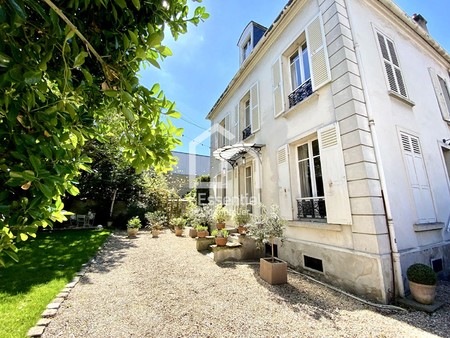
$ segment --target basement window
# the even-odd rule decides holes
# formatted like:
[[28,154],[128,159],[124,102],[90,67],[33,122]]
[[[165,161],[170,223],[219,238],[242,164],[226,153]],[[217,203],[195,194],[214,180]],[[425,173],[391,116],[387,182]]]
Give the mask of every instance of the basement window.
[[307,268],[323,273],[323,263],[321,259],[314,258],[306,255],[304,255],[304,264],[305,268]]
[[440,259],[432,259],[431,261],[431,265],[433,269],[436,273],[443,271],[443,262],[442,258],[438,258]]

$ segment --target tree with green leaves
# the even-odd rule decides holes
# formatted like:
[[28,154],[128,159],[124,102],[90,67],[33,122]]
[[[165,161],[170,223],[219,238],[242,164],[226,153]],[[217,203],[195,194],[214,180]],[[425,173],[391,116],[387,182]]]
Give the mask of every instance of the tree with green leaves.
[[137,73],[143,63],[158,67],[158,62],[171,54],[170,50],[162,44],[165,28],[176,38],[187,31],[188,23],[196,24],[209,15],[199,5],[191,15],[186,0],[0,0],[0,183],[0,264],[5,265],[5,254],[17,261],[15,243],[34,236],[38,227],[52,226],[53,222],[65,220],[61,198],[67,193],[78,195],[77,178],[81,170],[89,170],[90,158],[82,151],[87,139],[105,142],[112,133],[117,137],[123,158],[139,172],[152,167],[166,171],[173,163],[170,151],[177,145],[182,131],[171,123],[170,118],[179,116],[174,104],[167,99],[156,83],[150,90],[139,84]]

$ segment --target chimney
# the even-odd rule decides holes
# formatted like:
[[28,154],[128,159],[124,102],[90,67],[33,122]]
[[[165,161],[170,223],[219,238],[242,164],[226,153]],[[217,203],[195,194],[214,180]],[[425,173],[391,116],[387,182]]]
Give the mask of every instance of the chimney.
[[420,14],[413,14],[412,17],[413,20],[424,30],[428,33],[427,22],[427,20]]

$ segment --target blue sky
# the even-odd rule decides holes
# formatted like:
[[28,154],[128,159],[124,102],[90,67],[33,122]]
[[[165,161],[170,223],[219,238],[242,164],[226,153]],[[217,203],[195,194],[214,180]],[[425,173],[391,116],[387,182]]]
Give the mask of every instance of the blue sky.
[[[160,84],[168,99],[176,102],[176,107],[182,114],[182,118],[174,121],[175,126],[184,128],[183,146],[176,148],[177,151],[188,152],[190,143],[204,135],[210,124],[205,117],[224,90],[238,69],[239,65],[239,56],[237,42],[244,28],[252,20],[269,28],[288,0],[203,0],[203,3],[211,17],[196,27],[190,25],[187,33],[174,42],[168,35],[164,42],[172,51],[174,55],[161,62],[161,70],[149,67],[141,72],[141,83],[151,88],[155,82]],[[435,0],[431,1],[417,0],[396,0],[395,2],[408,14],[419,13],[427,19],[430,34],[448,51],[450,51],[450,41],[448,17],[450,10],[450,0]],[[199,144],[195,144],[195,153],[209,155],[209,139],[205,139]],[[197,3],[189,3],[193,8]]]

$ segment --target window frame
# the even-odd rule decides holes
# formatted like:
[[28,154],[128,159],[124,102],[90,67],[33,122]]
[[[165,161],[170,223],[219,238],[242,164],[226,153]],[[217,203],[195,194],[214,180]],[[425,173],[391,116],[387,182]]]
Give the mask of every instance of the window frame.
[[[402,68],[400,57],[395,43],[393,39],[386,34],[379,30],[375,28],[374,30],[376,46],[380,57],[381,67],[382,65],[385,80],[389,92],[399,96],[400,98],[410,100],[404,74]],[[391,81],[389,77],[388,71],[386,67],[386,62],[391,67],[394,83],[396,88],[392,88]],[[383,38],[383,42],[385,46],[385,50],[389,59],[385,58],[381,44],[380,37]],[[404,95],[402,92],[402,87],[404,91]]]
[[[288,58],[289,64],[289,70],[290,86],[291,90],[289,94],[290,94],[296,90],[300,87],[306,82],[311,79],[311,70],[309,56],[309,52],[307,44],[306,37],[299,45],[297,49],[293,52],[292,52]],[[293,77],[292,68],[293,64],[296,65],[295,63],[291,61],[294,54],[297,54],[298,64],[300,71],[301,82],[296,86],[294,88]],[[304,53],[306,53],[306,57],[308,64],[307,64],[309,72],[309,76],[310,77],[306,78],[305,71],[305,67],[304,60],[305,62],[305,57]],[[299,72],[295,71],[296,78]],[[303,46],[307,47],[303,50]],[[297,81],[298,83],[298,78]]]
[[[295,149],[296,171],[297,175],[296,180],[297,180],[298,198],[302,199],[303,198],[323,198],[325,201],[325,194],[322,196],[318,196],[317,187],[316,176],[316,172],[314,164],[314,158],[319,158],[320,163],[320,146],[318,143],[319,154],[315,156],[313,152],[313,147],[312,143],[315,141],[319,142],[317,136],[314,137],[302,142],[295,145]],[[300,175],[300,168],[299,163],[306,160],[299,160],[298,148],[306,144],[308,145],[308,156],[309,166],[311,181],[311,192],[312,196],[302,196],[302,191]]]

